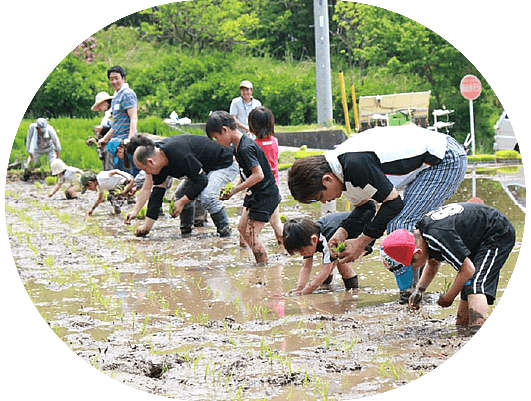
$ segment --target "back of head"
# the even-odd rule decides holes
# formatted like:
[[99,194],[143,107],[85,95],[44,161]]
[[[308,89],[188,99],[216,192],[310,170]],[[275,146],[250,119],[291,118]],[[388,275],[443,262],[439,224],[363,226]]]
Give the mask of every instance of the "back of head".
[[250,132],[257,136],[259,138],[266,138],[270,137],[274,135],[274,131],[275,119],[273,114],[270,109],[264,106],[260,106],[253,109],[249,114],[248,118],[249,128]]
[[283,229],[283,244],[286,250],[290,255],[306,246],[311,245],[311,235],[318,235],[320,231],[319,225],[317,222],[306,217],[305,217],[290,219],[286,224],[285,222]]
[[155,142],[148,138],[142,135],[136,135],[126,144],[126,152],[131,155],[133,155],[134,160],[142,164],[146,164],[147,159],[151,157],[155,154],[155,150],[156,146]]
[[50,165],[52,175],[56,175],[66,170],[67,166],[61,159],[57,158],[55,158]]
[[85,171],[82,175],[81,174],[80,181],[83,187],[85,187],[92,181],[97,181],[96,174],[95,172],[91,171]]

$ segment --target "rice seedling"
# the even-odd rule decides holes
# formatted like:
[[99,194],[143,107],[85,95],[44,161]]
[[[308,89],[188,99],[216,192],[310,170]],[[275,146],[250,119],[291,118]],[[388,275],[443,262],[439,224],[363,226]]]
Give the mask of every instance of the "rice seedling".
[[339,253],[343,252],[346,248],[346,244],[344,242],[340,242],[336,247],[332,248],[332,249],[334,252]]
[[57,182],[57,177],[55,176],[47,176],[45,180],[46,185],[51,186],[51,185],[55,185]]
[[228,195],[231,191],[233,187],[233,183],[232,182],[228,182],[225,187],[221,190],[221,194],[219,195]]

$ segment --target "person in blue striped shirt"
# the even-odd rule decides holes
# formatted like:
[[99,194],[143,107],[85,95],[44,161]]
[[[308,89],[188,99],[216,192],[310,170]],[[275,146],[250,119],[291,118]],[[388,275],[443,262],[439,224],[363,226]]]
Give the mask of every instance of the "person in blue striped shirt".
[[107,74],[110,83],[115,91],[111,102],[112,118],[112,127],[103,138],[98,141],[98,146],[101,147],[108,143],[111,138],[127,139],[131,139],[136,135],[137,129],[137,120],[138,102],[136,94],[125,81],[126,75],[125,70],[119,66],[115,66],[108,69]]

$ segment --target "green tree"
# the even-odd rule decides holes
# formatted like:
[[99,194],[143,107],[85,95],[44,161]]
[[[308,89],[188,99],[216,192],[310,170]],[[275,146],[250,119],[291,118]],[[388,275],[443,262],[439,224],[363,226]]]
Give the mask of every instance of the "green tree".
[[[97,92],[108,86],[103,80],[105,73],[102,65],[87,64],[82,57],[76,57],[72,52],[54,69],[41,86],[29,105],[26,114],[37,117],[43,116],[48,117],[70,116],[73,117],[88,117],[91,113],[90,108],[94,101],[94,97]],[[94,74],[95,70],[101,72],[101,79],[99,78],[100,74]]]
[[150,15],[150,22],[141,22],[141,29],[144,37],[161,42],[165,42],[182,48],[200,51],[213,48],[228,51],[236,50],[240,48],[254,48],[264,40],[249,38],[246,32],[259,22],[255,11],[248,8],[245,1],[237,0],[197,0],[165,4],[142,11],[141,14]]

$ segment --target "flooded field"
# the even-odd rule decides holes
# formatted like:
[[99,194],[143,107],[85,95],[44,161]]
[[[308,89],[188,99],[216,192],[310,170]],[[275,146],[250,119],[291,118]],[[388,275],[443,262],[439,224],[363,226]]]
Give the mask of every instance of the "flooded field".
[[[361,288],[353,293],[344,291],[343,283],[337,272],[331,286],[309,296],[291,297],[284,295],[296,285],[301,259],[278,248],[271,227],[267,225],[262,237],[268,245],[269,263],[265,266],[255,266],[250,250],[240,248],[236,228],[243,198],[237,197],[226,203],[234,233],[231,239],[218,239],[212,223],[196,229],[190,238],[181,238],[177,220],[162,216],[146,238],[135,238],[134,231],[141,221],[125,227],[122,216],[115,216],[109,203],[100,204],[92,219],[85,216],[97,194],[89,193],[68,202],[61,192],[48,199],[49,188],[43,182],[22,182],[8,177],[5,190],[6,223],[13,257],[21,279],[31,299],[52,330],[81,358],[96,369],[129,386],[151,393],[181,400],[239,400],[255,399],[278,400],[339,400],[365,397],[402,386],[434,369],[458,351],[471,337],[470,333],[458,332],[455,326],[456,301],[451,308],[443,309],[436,305],[437,296],[454,277],[454,270],[445,264],[429,289],[426,302],[419,312],[412,312],[397,302],[398,292],[392,274],[385,270],[376,252],[355,264]],[[523,232],[525,214],[502,188],[495,174],[477,179],[477,196],[506,213],[517,229],[517,243],[502,272],[498,289],[499,299],[507,285],[518,256]],[[318,218],[321,205],[302,205],[289,199],[283,171],[281,212],[289,218],[304,214]],[[463,201],[471,198],[471,180],[467,178],[452,201]],[[343,201],[337,201],[338,210],[346,209]]]

